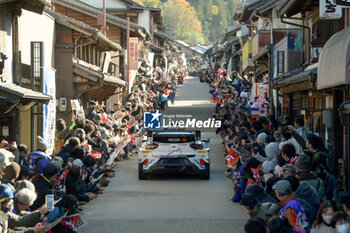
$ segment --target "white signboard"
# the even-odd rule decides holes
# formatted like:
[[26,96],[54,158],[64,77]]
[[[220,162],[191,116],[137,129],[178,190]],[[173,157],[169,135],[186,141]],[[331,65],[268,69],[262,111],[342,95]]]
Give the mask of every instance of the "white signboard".
[[44,94],[51,96],[52,98],[48,104],[43,106],[43,138],[47,141],[48,145],[47,152],[48,155],[52,155],[54,147],[55,130],[56,116],[56,98],[55,87],[56,89],[55,82],[55,71],[53,70],[48,69],[44,69],[44,86],[43,90]]
[[350,0],[335,0],[335,3],[340,6],[343,6],[350,7]]
[[336,0],[321,0],[319,1],[320,17],[322,19],[338,19],[342,18],[342,7],[336,4],[335,1]]

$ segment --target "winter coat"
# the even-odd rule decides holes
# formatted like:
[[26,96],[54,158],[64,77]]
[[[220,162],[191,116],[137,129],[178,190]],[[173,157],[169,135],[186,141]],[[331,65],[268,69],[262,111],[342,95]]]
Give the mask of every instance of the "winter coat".
[[63,146],[61,150],[56,156],[61,157],[64,161],[64,163],[67,163],[68,161],[68,156],[69,158],[74,150],[74,148],[69,144],[65,144],[67,145]]
[[337,233],[337,231],[331,226],[329,226],[325,225],[322,221],[322,223],[317,225],[317,226],[312,228],[311,231],[311,233]]
[[271,217],[281,215],[282,208],[280,205],[270,202],[267,202],[263,203],[259,203],[257,206],[256,216],[262,218],[266,223]]
[[30,171],[33,171],[33,165],[34,165],[37,158],[42,157],[46,158],[46,159],[50,160],[50,157],[43,152],[41,151],[35,151],[30,154],[29,155],[27,159],[28,161]]
[[45,199],[46,195],[53,194],[53,184],[42,174],[40,175],[35,177],[32,181],[33,185],[34,184],[37,194],[37,198],[33,204],[30,208],[31,210],[35,210],[39,208],[44,204],[45,204]]
[[5,214],[8,216],[8,228],[12,228],[11,229],[18,227],[34,227],[37,223],[41,222],[42,216],[39,211],[34,211],[36,212],[26,212],[26,214],[22,216],[9,212]]
[[265,153],[266,157],[262,156],[263,155],[258,154],[256,158],[258,161],[262,163],[266,161],[270,161],[277,165],[276,157],[278,153],[279,148],[278,143],[274,142],[270,142],[265,148]]
[[75,196],[76,196],[77,200],[80,201],[88,202],[89,201],[89,197],[85,194],[86,192],[85,182],[81,180],[80,181],[76,181],[71,175],[72,174],[68,174],[66,178],[66,194],[71,194]]
[[302,148],[298,142],[292,137],[291,138],[281,143],[280,142],[279,149],[282,150],[283,146],[286,144],[292,144],[295,148],[296,154],[299,155],[301,154],[302,150]]
[[302,174],[298,174],[297,177],[300,183],[305,183],[313,187],[317,192],[321,201],[321,202],[327,199],[326,191],[324,181],[311,173],[300,173]]

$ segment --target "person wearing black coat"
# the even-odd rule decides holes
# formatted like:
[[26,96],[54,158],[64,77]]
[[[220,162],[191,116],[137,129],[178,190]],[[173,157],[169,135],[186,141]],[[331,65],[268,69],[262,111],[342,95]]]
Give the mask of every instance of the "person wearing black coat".
[[42,174],[35,177],[32,182],[34,184],[37,194],[37,198],[33,204],[30,208],[33,211],[39,208],[44,204],[45,204],[45,199],[46,195],[53,194],[54,194],[53,189],[53,181],[56,179],[59,172],[58,167],[55,165],[50,163],[50,164],[45,167]]
[[84,174],[82,174],[82,170],[81,167],[73,165],[68,174],[65,181],[66,189],[66,194],[71,194],[75,196],[79,202],[80,201],[88,202],[93,199],[96,198],[96,195],[92,193],[86,193],[86,187],[84,179],[82,181],[82,176],[87,176]]

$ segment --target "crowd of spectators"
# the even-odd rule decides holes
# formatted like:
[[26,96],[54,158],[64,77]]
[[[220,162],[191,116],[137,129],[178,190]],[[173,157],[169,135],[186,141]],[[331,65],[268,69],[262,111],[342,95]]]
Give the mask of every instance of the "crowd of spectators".
[[[167,106],[168,98],[174,103],[178,77],[182,83],[185,74],[173,70],[169,75],[165,75],[161,72],[157,72],[153,79],[141,80],[135,84],[131,93],[115,104],[111,110],[107,111],[104,101],[90,100],[85,112],[77,111],[72,114],[72,122],[66,122],[62,119],[57,120],[53,153],[48,153],[50,144],[38,135],[35,150],[29,151],[27,146],[18,142],[9,142],[3,139],[0,144],[0,232],[72,232],[76,231],[77,221],[66,222],[69,216],[76,216],[82,213],[83,204],[91,201],[101,195],[110,182],[109,178],[116,176],[117,161],[126,160],[137,152],[137,148],[142,141],[142,137],[146,132],[143,126],[142,117],[144,111],[154,111]],[[54,209],[49,208],[47,198],[50,194],[54,196]]]
[[[225,174],[232,182],[234,192],[230,200],[244,206],[250,218],[244,227],[246,233],[283,233],[302,232],[323,233],[327,232],[350,233],[350,193],[337,194],[337,181],[332,170],[329,165],[330,155],[321,138],[313,133],[305,124],[303,116],[298,116],[293,119],[287,116],[277,120],[269,106],[269,97],[266,92],[261,96],[251,97],[252,84],[247,78],[236,75],[230,78],[224,69],[216,67],[201,70],[199,74],[210,86],[211,102],[216,104],[216,110],[212,117],[222,121],[222,126],[215,132],[223,139],[222,148],[225,153],[227,169]],[[253,114],[253,108],[257,108],[261,114]]]

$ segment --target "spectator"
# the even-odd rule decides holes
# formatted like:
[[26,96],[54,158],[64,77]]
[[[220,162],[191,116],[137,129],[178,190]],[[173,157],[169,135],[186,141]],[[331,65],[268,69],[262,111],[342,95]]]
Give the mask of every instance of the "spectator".
[[331,201],[327,200],[322,203],[317,214],[315,221],[314,221],[312,226],[311,233],[336,233],[332,225],[332,218],[335,211],[337,210],[335,204]]
[[264,220],[258,217],[253,217],[248,220],[244,227],[245,233],[266,233],[266,224]]
[[304,209],[299,200],[295,199],[294,195],[293,195],[290,182],[289,182],[285,180],[280,180],[282,181],[278,181],[274,186],[273,189],[277,198],[280,202],[281,206],[283,207],[282,212],[282,216],[288,219],[289,224],[294,228],[300,231],[307,232],[310,226],[308,220],[304,211]]
[[291,225],[289,223],[288,219],[284,217],[282,217],[274,216],[269,220],[267,225],[268,231],[270,233],[298,233],[298,231],[295,231]]
[[336,230],[336,232],[341,233],[349,233],[350,231],[350,223],[348,219],[348,215],[342,212],[335,212],[332,218],[332,224],[333,226]]
[[326,200],[326,195],[325,186],[323,180],[319,178],[312,173],[313,169],[313,165],[310,157],[303,153],[298,157],[298,158],[295,164],[296,174],[296,176],[300,182],[301,183],[306,183],[313,187],[317,192],[319,195],[320,200],[322,201]]
[[305,140],[306,140],[306,137],[310,134],[312,134],[312,132],[308,127],[304,126],[304,121],[303,117],[299,116],[298,115],[295,119],[294,123],[295,131],[298,134]]
[[340,195],[339,202],[341,203],[344,210],[347,215],[349,216],[348,219],[350,222],[350,192],[346,192],[348,193],[344,193]]
[[298,157],[296,154],[295,148],[292,144],[286,143],[288,144],[284,144],[282,148],[282,157],[285,161],[286,163],[294,165]]
[[30,171],[33,171],[33,166],[36,160],[41,157],[51,160],[50,156],[46,154],[46,151],[48,147],[48,143],[40,136],[38,136],[37,139],[37,150],[28,155],[28,162]]
[[245,193],[247,194],[244,194],[241,200],[241,203],[246,209],[247,214],[251,217],[257,217],[261,218],[266,221],[273,216],[274,216],[280,213],[281,209],[282,208],[278,205],[272,202],[268,202],[260,203],[254,195],[250,193]]
[[27,160],[28,152],[28,148],[25,144],[21,144],[18,146],[19,156],[18,164],[22,166],[25,166],[29,168],[29,165]]
[[38,196],[34,203],[30,208],[31,210],[35,210],[42,206],[45,202],[45,196],[49,194],[54,194],[53,191],[53,181],[57,178],[58,172],[59,172],[57,167],[53,164],[48,164],[43,170],[43,174],[37,176],[33,179],[33,183],[35,187]]

